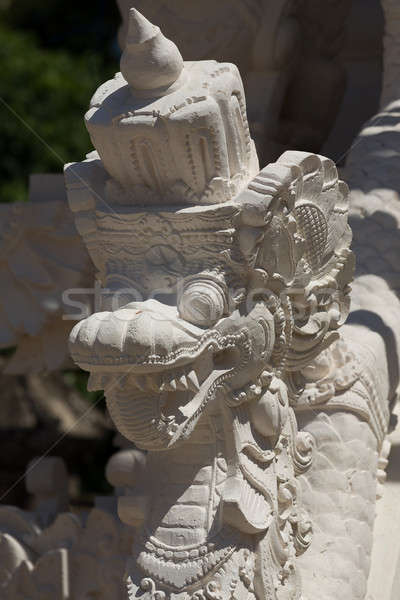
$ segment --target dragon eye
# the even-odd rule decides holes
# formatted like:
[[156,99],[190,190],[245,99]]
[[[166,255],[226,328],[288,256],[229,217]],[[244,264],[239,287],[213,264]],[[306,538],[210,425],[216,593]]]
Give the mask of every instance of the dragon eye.
[[212,280],[198,280],[189,282],[185,287],[178,303],[178,309],[181,318],[193,324],[205,327],[213,325],[224,315],[226,307],[226,295],[220,284]]

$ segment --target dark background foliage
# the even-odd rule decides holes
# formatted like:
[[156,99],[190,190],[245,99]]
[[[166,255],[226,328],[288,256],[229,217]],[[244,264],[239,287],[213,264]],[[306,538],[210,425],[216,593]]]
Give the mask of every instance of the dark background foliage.
[[84,2],[77,0],[0,0],[0,124],[0,201],[7,202],[26,199],[29,173],[61,172],[64,162],[81,159],[92,148],[83,123],[83,115],[88,106],[90,98],[100,83],[112,76],[117,69],[119,53],[116,36],[120,18],[115,2],[108,0]]

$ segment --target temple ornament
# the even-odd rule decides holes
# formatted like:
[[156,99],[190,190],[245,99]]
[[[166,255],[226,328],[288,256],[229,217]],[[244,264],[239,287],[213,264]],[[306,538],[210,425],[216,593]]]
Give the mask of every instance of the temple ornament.
[[299,481],[312,466],[315,437],[306,431],[299,431],[295,411],[304,395],[312,363],[339,338],[338,330],[348,314],[353,263],[348,222],[348,191],[331,160],[309,153],[285,152],[277,162],[260,169],[247,122],[244,93],[239,71],[233,64],[211,61],[183,62],[178,48],[136,10],[131,8],[127,44],[121,60],[121,71],[95,93],[85,120],[96,150],[84,162],[67,165],[65,172],[69,202],[103,288],[103,310],[76,324],[69,339],[74,362],[90,373],[90,389],[105,389],[109,411],[119,431],[147,454],[136,476],[134,462],[117,505],[121,520],[137,529],[126,571],[127,598],[262,599],[279,600],[301,598],[299,561],[312,541],[312,517],[304,508]]

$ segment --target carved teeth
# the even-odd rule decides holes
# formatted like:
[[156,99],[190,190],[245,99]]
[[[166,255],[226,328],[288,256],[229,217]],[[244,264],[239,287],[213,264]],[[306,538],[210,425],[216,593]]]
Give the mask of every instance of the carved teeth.
[[191,370],[187,375],[187,382],[189,389],[190,389],[195,392],[199,391],[200,387],[198,379],[196,374],[194,370]]
[[177,389],[180,390],[185,390],[185,392],[188,388],[188,383],[185,374],[182,374],[177,381]]
[[177,385],[175,379],[167,380],[169,379],[165,380],[164,380],[160,388],[162,392],[163,391],[176,391],[177,387]]
[[151,392],[153,393],[166,392],[185,391],[190,390],[196,393],[201,388],[195,371],[189,367],[187,372],[182,371],[178,372],[165,372],[162,376],[162,380],[158,374],[136,376],[134,379],[134,383],[139,390],[143,392]]

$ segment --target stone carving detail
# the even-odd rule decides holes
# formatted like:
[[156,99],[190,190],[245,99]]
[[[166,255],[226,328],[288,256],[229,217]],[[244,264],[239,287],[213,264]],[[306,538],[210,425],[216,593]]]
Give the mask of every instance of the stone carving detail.
[[347,600],[363,600],[368,598],[366,585],[369,571],[370,549],[376,506],[376,486],[377,448],[376,439],[368,424],[346,408],[333,410],[316,409],[312,412],[303,413],[298,417],[300,426],[313,435],[316,443],[312,468],[299,478],[304,504],[311,513],[314,525],[314,536],[309,551],[299,558],[298,566],[303,582],[302,592],[305,598],[319,597],[324,600],[335,600],[339,593]]
[[110,413],[119,431],[147,453],[145,469],[140,461],[140,476],[133,473],[117,506],[121,520],[138,528],[127,570],[128,598],[159,599],[172,597],[216,600],[230,598],[300,599],[297,559],[310,545],[312,524],[302,505],[297,476],[307,471],[312,461],[313,437],[298,430],[292,405],[296,400],[290,382],[339,337],[336,331],[347,316],[349,285],[354,268],[347,222],[347,189],[330,160],[312,154],[289,152],[260,171],[248,128],[242,84],[236,67],[211,61],[183,62],[177,48],[138,12],[132,8],[126,49],[121,60],[122,73],[102,86],[95,94],[85,120],[96,150],[86,161],[65,167],[69,201],[104,290],[104,309],[77,324],[70,335],[71,354],[78,365],[90,372],[90,389],[104,389]]
[[293,405],[297,412],[322,409],[326,411],[344,410],[352,412],[369,424],[376,437],[379,446],[383,443],[387,430],[389,418],[389,406],[378,374],[374,372],[374,365],[369,363],[352,339],[345,335],[335,342],[302,370],[291,376],[291,386],[296,399]]
[[[0,287],[7,292],[0,303],[0,348],[16,347],[16,351],[9,360],[4,373],[13,374],[60,369],[68,357],[67,339],[74,321],[62,319],[69,309],[63,303],[62,293],[68,288],[87,287],[93,277],[87,252],[78,235],[66,201],[62,175],[37,175],[30,178],[30,202],[0,205]],[[80,297],[87,305],[90,312],[88,298]]]
[[[132,529],[120,523],[116,515],[108,511],[97,508],[78,514],[63,511],[63,507],[55,496],[51,497],[48,492],[52,484],[58,483],[58,497],[64,484],[62,480],[66,478],[65,467],[61,459],[52,457],[41,460],[32,470],[28,471],[27,484],[28,489],[37,491],[41,497],[45,487],[47,494],[46,504],[40,496],[36,508],[31,511],[23,511],[14,507],[0,506],[0,597],[4,600],[48,600],[79,600],[87,598],[122,600],[126,597],[123,576],[125,565],[133,540]],[[45,485],[44,478],[50,475],[50,484]]]

